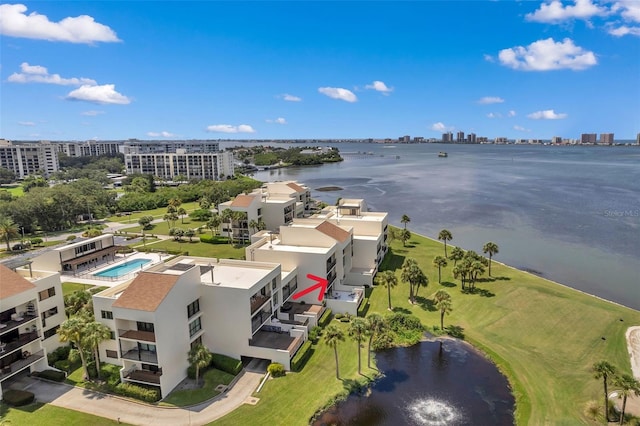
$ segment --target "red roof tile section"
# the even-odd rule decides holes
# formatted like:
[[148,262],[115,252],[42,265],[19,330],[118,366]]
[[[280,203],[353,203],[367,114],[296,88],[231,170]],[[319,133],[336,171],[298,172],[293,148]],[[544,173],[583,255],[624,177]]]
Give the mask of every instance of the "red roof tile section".
[[173,275],[149,272],[141,272],[129,285],[112,306],[122,308],[152,312],[156,310],[179,279],[179,275]]

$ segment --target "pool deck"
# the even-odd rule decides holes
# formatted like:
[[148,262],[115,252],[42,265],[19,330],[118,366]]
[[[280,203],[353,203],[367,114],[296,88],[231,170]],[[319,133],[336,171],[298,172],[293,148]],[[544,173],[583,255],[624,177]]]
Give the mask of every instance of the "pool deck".
[[[144,264],[142,270],[145,270],[157,264],[161,263],[161,255],[157,253],[139,253],[135,252],[127,255],[116,255],[117,261],[104,264],[97,268],[85,271],[81,274],[75,276],[70,274],[61,274],[61,282],[74,282],[88,285],[113,287],[129,280],[133,278],[135,273],[141,269],[138,269],[116,279],[104,278],[97,277],[93,274],[124,264],[123,263],[138,259],[149,259],[151,262]],[[169,257],[165,255],[164,258]]]

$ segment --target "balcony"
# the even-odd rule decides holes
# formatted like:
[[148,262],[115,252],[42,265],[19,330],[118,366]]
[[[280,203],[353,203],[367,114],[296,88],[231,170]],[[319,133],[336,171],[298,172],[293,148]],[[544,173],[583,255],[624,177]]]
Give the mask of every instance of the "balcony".
[[0,323],[0,335],[5,333],[13,330],[20,326],[36,319],[37,317],[37,313],[32,315],[25,314],[22,316],[17,316],[13,319],[3,323]]
[[1,381],[17,373],[27,367],[44,358],[44,350],[37,351],[39,352],[31,354],[16,361],[8,365],[4,365],[0,370],[0,381]]
[[24,333],[19,335],[18,338],[11,341],[4,341],[0,342],[0,357],[22,347],[35,340],[39,339],[39,333],[36,331],[32,331],[34,332]]
[[124,359],[142,362],[147,363],[158,364],[157,352],[147,351],[149,350],[143,350],[133,349],[123,353],[122,358]]
[[289,333],[259,330],[249,341],[249,346],[260,347],[288,351],[291,358],[294,355],[304,341],[302,337],[299,336],[295,337],[290,336]]
[[155,332],[132,330],[119,330],[119,337],[123,339],[134,340],[136,341],[155,342]]
[[332,259],[327,260],[326,265],[326,270],[328,274],[336,265],[337,261],[335,258],[330,258]]
[[250,301],[251,309],[251,313],[252,315],[270,299],[270,295],[262,295],[258,294],[251,297]]
[[128,372],[124,377],[126,380],[140,383],[156,385],[160,385],[160,382],[162,374],[162,369],[156,372],[145,370],[141,370],[137,369]]

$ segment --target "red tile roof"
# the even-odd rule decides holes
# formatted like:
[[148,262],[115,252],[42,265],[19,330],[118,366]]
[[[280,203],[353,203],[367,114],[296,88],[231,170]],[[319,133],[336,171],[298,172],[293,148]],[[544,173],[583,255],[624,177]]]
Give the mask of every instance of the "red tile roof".
[[156,310],[179,279],[179,275],[174,275],[149,272],[141,272],[129,285],[112,306],[122,308],[152,312]]
[[0,299],[5,299],[20,293],[36,288],[35,285],[12,270],[1,264],[0,265]]

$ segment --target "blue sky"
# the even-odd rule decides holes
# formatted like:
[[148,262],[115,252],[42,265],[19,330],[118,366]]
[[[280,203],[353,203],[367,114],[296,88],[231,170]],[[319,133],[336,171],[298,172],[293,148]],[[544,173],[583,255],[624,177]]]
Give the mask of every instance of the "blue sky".
[[0,8],[0,138],[19,140],[157,139],[194,138],[198,139],[395,138],[404,134],[439,138],[444,130],[514,138],[578,138],[581,133],[615,132],[616,139],[633,139],[640,130],[640,2],[634,0],[558,2],[541,1],[299,2],[55,2],[1,3]]

